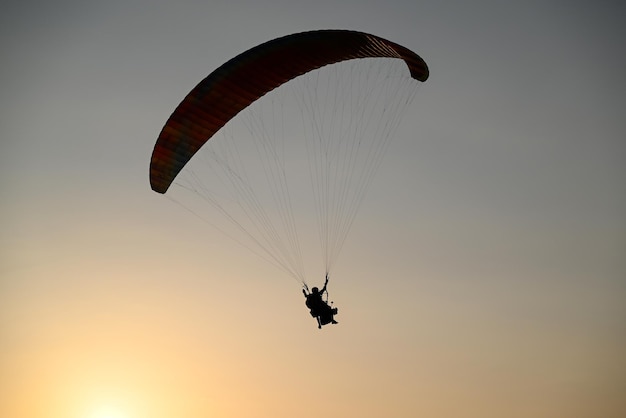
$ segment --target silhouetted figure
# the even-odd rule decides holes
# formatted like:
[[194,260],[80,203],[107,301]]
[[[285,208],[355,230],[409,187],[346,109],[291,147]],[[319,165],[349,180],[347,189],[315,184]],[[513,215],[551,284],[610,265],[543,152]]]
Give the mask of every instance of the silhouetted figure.
[[319,328],[330,323],[335,324],[339,323],[334,318],[338,310],[337,308],[332,308],[327,302],[323,300],[323,294],[328,291],[326,289],[328,282],[328,273],[323,287],[320,291],[316,286],[312,288],[309,294],[306,285],[303,289],[303,293],[306,299],[305,305],[310,309],[310,314],[317,319],[318,327]]

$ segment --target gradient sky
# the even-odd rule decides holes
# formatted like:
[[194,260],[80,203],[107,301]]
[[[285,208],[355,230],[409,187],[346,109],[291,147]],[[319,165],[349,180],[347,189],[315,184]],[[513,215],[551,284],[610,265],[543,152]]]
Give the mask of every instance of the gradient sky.
[[[4,1],[0,15],[0,194],[0,416],[12,418],[331,417],[551,418],[626,417],[626,246],[626,5],[616,1],[276,1],[58,1],[50,2]],[[340,310],[339,325],[318,331],[305,309],[298,285],[273,267],[220,236],[148,187],[148,162],[157,135],[173,108],[196,83],[226,60],[258,43],[294,32],[323,28],[342,28],[370,32],[410,47],[424,58],[432,70],[388,154],[349,237],[329,290]]]

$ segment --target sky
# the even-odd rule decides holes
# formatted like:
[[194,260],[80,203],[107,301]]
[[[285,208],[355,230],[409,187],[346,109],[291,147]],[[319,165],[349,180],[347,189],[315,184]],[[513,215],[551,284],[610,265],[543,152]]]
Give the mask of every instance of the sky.
[[[4,2],[0,16],[0,86],[0,416],[12,418],[329,417],[524,417],[626,417],[626,235],[626,31],[623,24],[626,6],[618,1],[311,1],[64,1]],[[299,31],[330,28],[351,29],[376,34],[411,48],[424,58],[431,70],[393,142],[347,240],[328,290],[339,309],[339,324],[319,330],[305,309],[299,286],[274,267],[221,236],[149,187],[148,166],[154,143],[168,116],[188,91],[223,62],[264,41]]]

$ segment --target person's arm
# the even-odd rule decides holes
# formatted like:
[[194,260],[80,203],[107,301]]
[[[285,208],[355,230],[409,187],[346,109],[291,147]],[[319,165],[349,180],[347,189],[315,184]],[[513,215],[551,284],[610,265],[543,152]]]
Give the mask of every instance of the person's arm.
[[323,287],[320,291],[320,294],[323,294],[326,290],[329,278],[328,279],[328,274],[326,274],[326,277],[325,282]]

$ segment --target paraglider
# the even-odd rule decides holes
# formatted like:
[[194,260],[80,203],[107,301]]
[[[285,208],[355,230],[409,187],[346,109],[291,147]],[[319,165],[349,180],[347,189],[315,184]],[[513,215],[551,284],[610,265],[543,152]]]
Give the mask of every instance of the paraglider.
[[[327,284],[313,296],[305,281],[311,265],[328,278],[395,129],[421,83],[429,77],[428,66],[416,53],[401,45],[367,33],[343,30],[319,30],[293,34],[272,40],[247,50],[219,67],[192,89],[167,120],[156,141],[150,163],[150,183],[153,190],[167,196],[299,282],[306,296],[318,301],[311,310],[320,326],[333,322],[337,310],[319,302]],[[314,247],[307,234],[318,235],[319,249]],[[316,250],[320,252],[321,263],[312,259]]]

